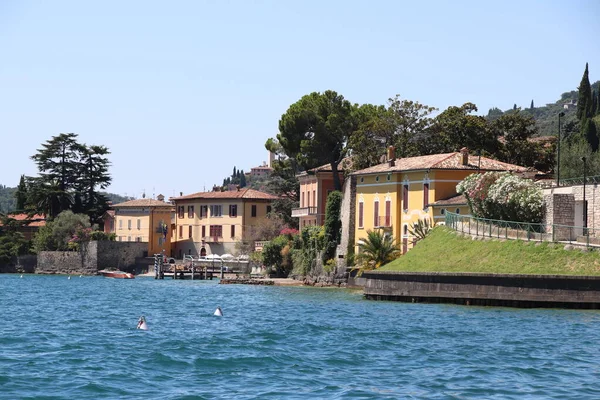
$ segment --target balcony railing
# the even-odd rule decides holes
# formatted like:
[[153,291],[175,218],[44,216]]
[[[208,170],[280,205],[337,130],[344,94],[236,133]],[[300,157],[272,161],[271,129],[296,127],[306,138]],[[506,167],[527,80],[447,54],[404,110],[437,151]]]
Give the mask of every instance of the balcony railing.
[[375,222],[376,228],[391,228],[392,226],[392,217],[388,215],[389,216],[379,216]]
[[301,217],[305,216],[316,215],[317,213],[317,207],[300,207],[302,208],[298,208],[292,209],[292,217]]

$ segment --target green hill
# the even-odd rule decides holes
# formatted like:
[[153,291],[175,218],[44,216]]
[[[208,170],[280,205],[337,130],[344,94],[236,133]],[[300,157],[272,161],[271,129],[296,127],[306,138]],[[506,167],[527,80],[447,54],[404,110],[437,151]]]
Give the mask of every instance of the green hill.
[[[569,132],[569,126],[578,122],[576,116],[576,107],[572,106],[565,110],[564,105],[572,101],[576,102],[578,98],[578,91],[574,90],[562,94],[559,100],[553,103],[538,107],[531,108],[529,104],[525,107],[520,107],[522,113],[533,116],[539,129],[539,136],[556,136],[558,131],[558,114],[563,111],[565,115],[561,123],[565,132]],[[495,108],[490,109],[486,118],[493,120],[506,113],[513,112],[512,108],[505,111]],[[600,84],[600,80],[591,85],[593,90],[598,91]]]
[[585,275],[600,275],[600,253],[596,251],[590,252],[583,252],[579,250],[564,250],[564,245],[560,244],[531,242],[511,240],[504,241],[498,240],[479,240],[475,241],[468,237],[463,237],[447,227],[440,226],[434,229],[432,233],[404,255],[381,268],[381,270],[412,272],[459,272],[482,273],[515,274]]

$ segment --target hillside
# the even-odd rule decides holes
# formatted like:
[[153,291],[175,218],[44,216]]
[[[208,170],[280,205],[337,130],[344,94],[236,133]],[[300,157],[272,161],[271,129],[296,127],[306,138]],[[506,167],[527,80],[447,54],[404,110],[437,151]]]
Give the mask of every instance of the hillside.
[[[534,108],[530,108],[530,104],[524,106],[517,104],[517,107],[521,107],[521,112],[528,115],[532,115],[535,120],[539,130],[539,136],[556,136],[558,129],[558,115],[561,111],[565,113],[564,118],[561,123],[563,127],[568,127],[568,124],[577,122],[576,113],[576,107],[564,108],[564,104],[572,101],[576,102],[578,98],[578,91],[574,90],[562,94],[559,100],[553,103],[538,107],[535,107],[535,98],[534,101]],[[497,108],[492,108],[486,117],[491,120],[495,119],[506,113],[513,112],[512,108],[505,111],[504,112]],[[600,80],[591,85],[593,90],[598,90],[600,86]]]
[[518,274],[594,275],[600,275],[600,253],[596,251],[592,252],[584,252],[577,250],[567,251],[562,244],[528,242],[511,240],[505,241],[496,240],[474,241],[469,238],[459,236],[455,232],[448,228],[441,226],[434,229],[428,237],[420,242],[406,254],[381,268],[380,270],[414,272],[460,272],[483,273]]

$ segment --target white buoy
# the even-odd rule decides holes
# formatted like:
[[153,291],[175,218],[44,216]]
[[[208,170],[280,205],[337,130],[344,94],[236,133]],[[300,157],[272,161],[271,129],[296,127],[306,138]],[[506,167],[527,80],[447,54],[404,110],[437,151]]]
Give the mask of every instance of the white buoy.
[[144,316],[141,316],[139,320],[137,325],[137,329],[144,330],[148,330],[148,327]]
[[222,317],[223,315],[222,309],[219,307],[218,306],[214,313],[214,316],[217,316]]
[[78,277],[82,278],[84,276],[81,275]]
[[23,275],[21,273],[20,278],[23,278]]
[[72,279],[71,278],[71,276],[68,276],[68,280]]

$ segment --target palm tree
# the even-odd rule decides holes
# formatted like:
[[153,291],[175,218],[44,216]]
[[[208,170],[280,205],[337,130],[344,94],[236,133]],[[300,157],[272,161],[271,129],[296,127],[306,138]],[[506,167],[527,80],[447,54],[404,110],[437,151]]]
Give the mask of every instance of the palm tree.
[[356,264],[355,269],[359,269],[359,275],[366,270],[373,270],[378,268],[383,265],[388,263],[400,256],[401,252],[392,235],[381,230],[372,231],[368,230],[366,238],[358,242],[359,252],[355,257]]
[[411,225],[413,226],[408,229],[410,234],[415,237],[417,241],[424,239],[431,231],[433,227],[433,223],[428,219],[421,219],[416,222]]

